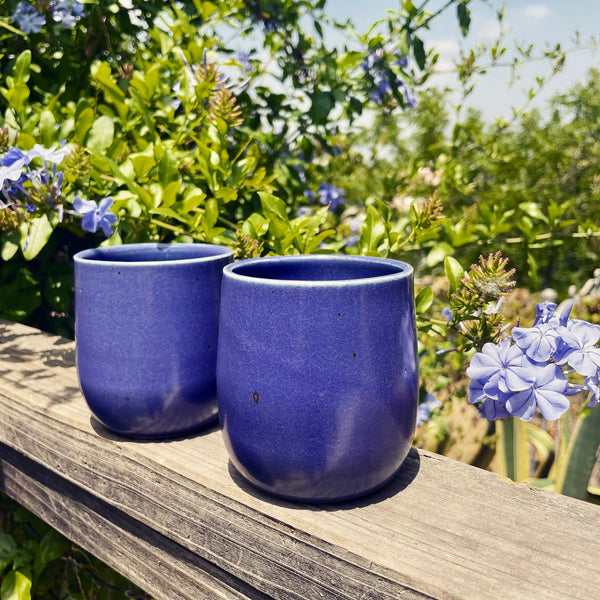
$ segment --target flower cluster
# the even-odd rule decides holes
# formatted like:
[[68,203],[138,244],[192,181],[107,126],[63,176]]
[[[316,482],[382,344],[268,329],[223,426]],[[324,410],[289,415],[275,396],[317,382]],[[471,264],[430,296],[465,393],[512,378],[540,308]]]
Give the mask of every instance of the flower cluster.
[[305,190],[304,195],[309,201],[314,202],[317,198],[317,193],[319,202],[323,206],[327,206],[330,212],[334,212],[346,202],[344,195],[344,191],[334,185],[324,182],[319,185],[316,195],[312,190]]
[[[491,420],[515,416],[526,421],[530,420],[538,409],[545,419],[556,420],[569,408],[569,396],[585,391],[590,392],[589,407],[593,407],[600,399],[599,377],[600,373],[600,349],[597,344],[600,337],[600,326],[581,320],[569,318],[573,302],[569,302],[559,313],[555,303],[544,302],[536,306],[536,319],[531,327],[513,327],[511,335],[497,343],[487,343],[472,358],[466,374],[471,378],[469,386],[469,402],[479,405],[482,415]],[[565,375],[576,373],[585,378],[583,385],[570,383]]]
[[[58,171],[57,166],[69,152],[68,147],[62,147],[47,149],[37,143],[30,151],[24,151],[16,147],[11,147],[0,158],[0,209],[2,213],[2,222],[17,222],[16,217],[24,217],[28,214],[56,210],[61,221],[63,214],[62,197],[63,171]],[[42,159],[43,167],[35,167],[35,159]]]
[[415,97],[407,85],[395,71],[399,66],[402,70],[408,66],[407,57],[401,54],[398,50],[381,47],[369,53],[361,65],[371,87],[370,98],[376,104],[384,104],[395,98],[403,107],[414,108],[417,102]]
[[[26,151],[14,146],[8,149],[0,158],[0,227],[13,230],[17,228],[20,222],[38,214],[57,213],[59,222],[63,220],[64,213],[63,172],[56,168],[71,151],[66,145],[47,149],[37,143],[32,149]],[[73,202],[73,211],[66,212],[83,217],[81,224],[83,231],[96,232],[100,227],[107,237],[112,234],[112,226],[117,220],[116,214],[108,212],[114,201],[110,198],[101,199],[99,205],[93,201],[85,200],[76,196]],[[36,166],[37,159],[41,159],[43,166]]]
[[70,29],[83,17],[85,13],[83,5],[76,0],[51,0],[48,2],[36,2],[33,4],[23,0],[17,6],[10,19],[23,33],[27,35],[39,33],[46,23],[46,13],[50,16],[53,22],[57,23],[61,27],[65,29]]

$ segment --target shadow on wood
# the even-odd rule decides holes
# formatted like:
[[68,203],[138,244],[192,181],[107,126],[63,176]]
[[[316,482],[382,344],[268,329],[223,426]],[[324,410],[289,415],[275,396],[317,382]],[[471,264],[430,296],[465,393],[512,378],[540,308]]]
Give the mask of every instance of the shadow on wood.
[[393,497],[402,492],[415,478],[419,470],[420,458],[417,449],[411,448],[399,471],[392,480],[379,489],[354,500],[334,503],[323,503],[313,504],[292,502],[266,493],[251,484],[237,471],[232,462],[228,460],[228,470],[231,478],[244,492],[261,500],[292,510],[334,511],[351,510],[355,508],[372,505]]

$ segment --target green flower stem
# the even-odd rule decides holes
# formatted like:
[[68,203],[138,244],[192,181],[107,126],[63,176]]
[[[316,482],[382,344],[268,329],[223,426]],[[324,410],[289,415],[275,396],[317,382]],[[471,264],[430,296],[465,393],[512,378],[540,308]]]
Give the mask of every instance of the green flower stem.
[[193,232],[186,231],[182,228],[160,220],[156,219],[151,219],[150,222],[151,224],[159,227],[173,232],[177,234],[184,234],[189,236],[196,240],[200,241],[204,241],[204,237]]
[[527,424],[516,416],[511,418],[497,421],[498,440],[497,445],[498,466],[501,474],[505,475],[516,482],[522,482],[529,478],[529,468],[527,434]]
[[565,473],[562,473],[566,466],[566,459],[568,452],[571,437],[570,424],[570,418],[569,411],[566,411],[561,417],[559,423],[559,443],[557,457],[552,469],[551,475],[556,483],[558,478],[563,478]]

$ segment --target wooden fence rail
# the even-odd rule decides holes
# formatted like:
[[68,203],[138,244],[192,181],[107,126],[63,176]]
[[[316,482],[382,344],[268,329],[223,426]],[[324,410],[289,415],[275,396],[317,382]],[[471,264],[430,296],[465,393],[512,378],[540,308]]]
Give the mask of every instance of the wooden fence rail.
[[357,501],[316,506],[285,502],[268,496],[247,485],[231,468],[217,428],[189,437],[166,441],[138,442],[113,436],[92,419],[78,388],[72,342],[20,325],[0,321],[0,489],[159,599],[190,599],[371,600],[436,598],[453,599],[535,599],[600,598],[600,507],[500,479],[496,475],[426,452],[412,450],[400,474],[383,490]]

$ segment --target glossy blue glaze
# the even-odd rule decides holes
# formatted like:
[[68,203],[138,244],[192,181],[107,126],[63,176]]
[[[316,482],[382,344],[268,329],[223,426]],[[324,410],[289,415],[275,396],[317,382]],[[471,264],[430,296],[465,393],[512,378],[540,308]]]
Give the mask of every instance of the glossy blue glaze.
[[221,428],[233,464],[242,475],[259,488],[290,499],[318,502],[342,500],[361,495],[382,486],[395,475],[411,447],[416,421],[418,377],[412,266],[398,261],[366,257],[314,255],[256,258],[228,265],[224,270],[220,323],[217,380]]
[[75,328],[77,368],[82,391],[93,414],[108,428],[123,435],[149,437],[174,435],[192,431],[213,421],[217,415],[215,378],[220,294],[223,267],[232,260],[232,251],[226,248],[205,244],[133,244],[87,250],[75,255]]

